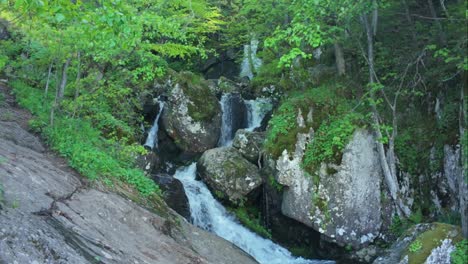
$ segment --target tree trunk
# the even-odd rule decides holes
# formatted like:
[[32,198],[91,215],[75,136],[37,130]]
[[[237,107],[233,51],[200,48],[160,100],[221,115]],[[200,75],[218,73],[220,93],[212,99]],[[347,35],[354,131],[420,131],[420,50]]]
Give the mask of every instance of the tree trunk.
[[[399,192],[399,187],[396,175],[396,170],[394,148],[390,149],[390,147],[386,154],[382,141],[383,136],[380,130],[380,124],[378,111],[375,104],[371,104],[372,112],[372,117],[375,127],[375,132],[377,149],[381,165],[386,183],[397,212],[401,216],[406,217],[409,212],[406,210],[402,210],[403,204],[398,196]],[[369,70],[369,84],[372,86],[376,83],[375,74],[373,37],[375,31],[369,22],[366,14],[363,14],[361,18],[364,25],[367,37],[367,47],[368,45],[367,55]],[[371,86],[371,91],[370,95],[374,102],[375,100],[375,94],[372,90]]]
[[434,23],[435,23],[438,29],[439,33],[439,39],[441,44],[445,46],[447,43],[445,33],[443,29],[442,25],[439,20],[433,3],[432,0],[427,0],[429,8],[431,15],[434,19]]
[[64,95],[65,88],[67,83],[67,70],[71,59],[69,58],[68,58],[62,67],[62,78],[60,84],[60,85],[57,89],[55,98],[54,103],[51,109],[50,114],[50,125],[52,126],[54,125],[54,121],[55,111],[58,106]]
[[45,88],[44,97],[44,103],[45,103],[47,99],[48,93],[50,82],[50,78],[51,76],[53,63],[50,63],[48,68],[48,72],[46,84]]
[[339,77],[340,76],[342,76],[346,74],[346,68],[343,50],[341,46],[338,42],[335,42],[334,44],[334,48],[336,65]]
[[59,88],[57,92],[57,96],[58,102],[60,102],[64,95],[65,89],[67,82],[67,72],[70,61],[70,58],[68,58],[62,67],[62,75],[61,82]]
[[468,147],[464,145],[467,143],[464,141],[465,137],[467,121],[466,111],[465,90],[466,76],[467,75],[463,74],[461,91],[460,96],[459,123],[460,137],[461,157],[461,161],[462,173],[459,174],[460,179],[458,179],[459,185],[459,199],[460,211],[462,226],[462,232],[464,237],[468,239],[468,178],[467,171],[468,173],[467,155],[466,150]]

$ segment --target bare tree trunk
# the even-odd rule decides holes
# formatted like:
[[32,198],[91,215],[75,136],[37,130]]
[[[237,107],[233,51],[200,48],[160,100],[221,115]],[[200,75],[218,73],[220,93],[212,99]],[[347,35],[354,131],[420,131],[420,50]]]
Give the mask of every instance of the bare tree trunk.
[[58,102],[60,102],[64,95],[65,89],[67,82],[67,71],[69,66],[70,60],[70,58],[68,58],[62,67],[62,76],[60,85],[58,90],[57,93]]
[[[381,140],[383,136],[380,130],[380,124],[378,111],[376,105],[371,103],[372,113],[372,118],[375,126],[375,130],[377,149],[386,184],[390,193],[390,195],[395,205],[395,208],[399,216],[407,216],[407,210],[402,210],[402,203],[399,197],[399,187],[396,175],[396,163],[394,151],[394,147],[388,149],[387,154]],[[375,75],[374,52],[373,38],[375,30],[371,25],[366,14],[363,14],[361,18],[364,24],[367,37],[367,44],[368,48],[367,52],[367,56],[369,68],[369,82],[372,87],[376,82]],[[375,102],[375,94],[372,90],[371,86],[371,97]]]
[[445,46],[447,43],[446,38],[442,25],[439,20],[437,16],[437,14],[433,3],[432,0],[427,0],[429,8],[431,15],[434,19],[434,23],[435,23],[438,29],[439,33],[439,37],[441,44]]
[[467,75],[463,74],[463,79],[460,96],[461,97],[459,113],[459,125],[460,135],[461,159],[462,165],[461,163],[462,172],[459,176],[459,201],[461,218],[462,226],[462,232],[464,237],[468,239],[468,173],[467,154],[466,152],[467,146],[463,145],[468,142],[464,142],[465,137],[467,121],[466,111],[465,90],[466,76]]
[[335,60],[338,73],[338,75],[342,76],[346,74],[346,68],[344,56],[342,46],[337,42],[334,43]]
[[67,83],[67,72],[69,64],[71,59],[69,58],[68,58],[62,67],[62,76],[61,80],[60,85],[61,86],[57,87],[56,94],[53,106],[52,107],[50,113],[50,125],[53,126],[54,124],[54,119],[55,111],[58,106],[64,95],[65,88]]
[[77,74],[75,82],[75,94],[74,99],[76,100],[78,97],[80,92],[80,88],[79,84],[81,77],[81,55],[79,51],[77,54],[77,59],[78,63],[77,68]]
[[50,82],[50,78],[51,76],[53,63],[50,63],[48,69],[48,74],[45,88],[44,97],[45,98],[44,103],[47,99],[48,93]]

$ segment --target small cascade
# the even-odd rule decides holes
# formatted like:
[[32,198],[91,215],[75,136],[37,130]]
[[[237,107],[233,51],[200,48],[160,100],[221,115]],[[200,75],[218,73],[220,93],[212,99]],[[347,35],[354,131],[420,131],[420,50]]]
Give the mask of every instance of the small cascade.
[[221,107],[222,111],[222,118],[221,133],[220,138],[218,142],[218,146],[230,146],[237,130],[246,127],[247,112],[245,103],[240,94],[236,93],[227,93],[222,95],[220,102]]
[[232,94],[228,93],[222,95],[220,103],[221,104],[222,114],[222,118],[221,133],[220,138],[218,144],[218,146],[228,146],[232,144],[233,135],[232,134],[232,117],[233,119],[232,109],[231,98]]
[[240,78],[247,77],[251,80],[253,79],[254,75],[254,71],[258,69],[262,64],[262,60],[261,59],[257,57],[257,51],[259,42],[257,39],[253,38],[250,42],[250,44],[244,45],[244,51],[243,60],[241,65]]
[[158,140],[157,135],[159,127],[158,123],[162,112],[164,108],[164,102],[162,101],[158,101],[159,107],[159,111],[154,121],[154,123],[149,132],[146,140],[144,144],[144,146],[149,148],[152,149],[157,148]]
[[245,100],[245,104],[247,108],[247,125],[248,123],[246,130],[251,131],[261,126],[261,124],[267,113],[272,110],[272,105],[269,99],[265,98],[258,98],[254,100]]
[[267,239],[261,237],[241,225],[212,195],[204,183],[200,181],[195,180],[196,174],[196,162],[187,167],[183,167],[178,169],[174,176],[182,182],[184,189],[189,201],[192,222],[199,227],[214,233],[238,246],[257,260],[260,264],[295,264],[334,263],[333,261],[307,260],[293,257],[289,251]]

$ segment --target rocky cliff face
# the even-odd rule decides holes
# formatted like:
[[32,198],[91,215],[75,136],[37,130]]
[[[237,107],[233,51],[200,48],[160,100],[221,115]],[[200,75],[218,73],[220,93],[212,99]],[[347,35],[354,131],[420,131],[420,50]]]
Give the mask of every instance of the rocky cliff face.
[[344,151],[341,165],[323,164],[316,176],[309,175],[300,168],[305,143],[314,135],[299,134],[296,146],[296,152],[290,155],[286,150],[279,159],[276,166],[278,171],[277,179],[280,184],[287,186],[284,192],[282,210],[284,214],[301,222],[317,230],[329,239],[341,245],[351,245],[359,247],[373,241],[379,234],[382,221],[381,198],[381,183],[382,173],[376,152],[372,135],[367,131],[358,129]]

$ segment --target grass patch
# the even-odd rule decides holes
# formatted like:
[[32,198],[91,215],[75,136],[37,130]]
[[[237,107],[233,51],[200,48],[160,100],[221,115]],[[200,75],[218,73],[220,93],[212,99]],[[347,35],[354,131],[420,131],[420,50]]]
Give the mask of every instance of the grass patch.
[[129,144],[125,141],[114,138],[104,138],[101,131],[94,126],[91,118],[73,118],[65,115],[57,114],[53,126],[50,125],[48,121],[51,102],[49,98],[44,98],[41,91],[29,86],[22,82],[18,81],[14,81],[11,85],[19,103],[23,107],[28,109],[36,116],[30,123],[31,127],[35,130],[41,133],[51,148],[67,159],[70,166],[74,168],[84,176],[92,180],[100,180],[106,183],[111,183],[113,178],[129,184],[138,190],[142,195],[147,196],[154,194],[161,194],[158,186],[150,179],[145,176],[142,170],[136,168],[135,161],[135,157],[140,154],[143,154],[144,150],[141,146],[134,144]]

